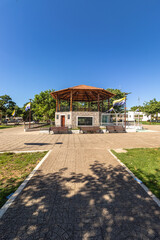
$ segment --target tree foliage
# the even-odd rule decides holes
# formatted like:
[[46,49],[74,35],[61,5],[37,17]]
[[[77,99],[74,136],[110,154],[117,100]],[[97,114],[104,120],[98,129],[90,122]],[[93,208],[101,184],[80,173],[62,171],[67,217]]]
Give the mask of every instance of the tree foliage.
[[16,104],[9,95],[4,95],[0,96],[0,110],[2,111],[2,115],[4,118],[7,114],[8,117],[10,117],[16,105]]
[[138,108],[139,110],[139,112],[144,112],[144,107],[139,105],[140,106],[132,106],[130,109],[130,111],[134,111],[135,112]]
[[131,107],[131,109],[129,110],[134,111],[137,109],[139,109],[141,113],[142,112],[146,113],[149,117],[149,115],[153,116],[151,115],[158,115],[156,114],[160,113],[160,101],[157,101],[155,98],[153,99],[148,102],[145,102],[144,101],[143,106],[135,106]]
[[154,114],[158,114],[156,113],[160,112],[160,102],[158,102],[155,98],[153,99],[148,102],[144,102],[144,110],[147,115]]
[[50,94],[53,90],[45,90],[47,91],[43,91],[38,94],[36,94],[31,105],[32,113],[34,119],[37,120],[54,120],[54,115],[56,106],[56,102]]
[[11,110],[10,108],[6,110],[6,114],[8,118],[9,116],[9,119],[12,115],[14,108],[15,110],[15,117],[19,116],[19,118],[22,114],[22,108],[18,107],[18,105],[15,105]]
[[[28,122],[29,120],[29,110],[25,111],[26,106],[28,102],[26,103],[25,103],[21,109],[21,114],[20,115],[26,123],[27,120]],[[33,120],[33,113],[35,112],[31,111],[31,118],[32,116],[31,120]]]
[[[114,106],[113,105],[113,101],[116,100],[120,99],[124,97],[125,97],[125,92],[123,92],[119,89],[117,89],[107,88],[106,90],[116,95],[114,97],[110,99],[110,107]],[[115,106],[114,108],[116,112],[123,112],[124,110],[124,106]]]

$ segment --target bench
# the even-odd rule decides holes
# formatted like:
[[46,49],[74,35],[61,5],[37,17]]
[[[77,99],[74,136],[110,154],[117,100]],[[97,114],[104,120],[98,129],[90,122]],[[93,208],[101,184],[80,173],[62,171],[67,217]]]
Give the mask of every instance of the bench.
[[49,135],[51,130],[52,132],[53,130],[54,134],[64,133],[68,133],[68,127],[50,127],[49,130]]
[[119,133],[126,133],[125,127],[121,126],[114,126],[116,132]]
[[124,127],[122,126],[106,126],[106,130],[110,133],[126,133],[126,131]]
[[110,133],[115,133],[116,132],[114,126],[106,126],[106,130]]
[[80,130],[84,132],[82,133],[89,133],[87,132],[92,133],[99,133],[100,131],[100,127],[98,126],[83,126],[85,127],[80,127]]

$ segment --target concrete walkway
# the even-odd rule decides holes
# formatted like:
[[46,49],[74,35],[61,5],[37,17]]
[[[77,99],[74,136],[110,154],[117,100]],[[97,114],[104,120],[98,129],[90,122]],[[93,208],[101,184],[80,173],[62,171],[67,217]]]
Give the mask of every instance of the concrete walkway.
[[[16,240],[25,239],[35,239],[51,239],[58,240],[62,239],[75,240],[90,239],[101,240],[114,239],[112,240],[123,239],[131,240],[136,239],[152,239],[156,240],[160,239],[160,210],[154,202],[145,192],[128,174],[110,154],[108,148],[151,147],[156,147],[160,146],[160,133],[139,133],[117,134],[64,135],[28,134],[24,136],[20,133],[16,135],[21,137],[21,147],[19,142],[19,148],[25,150],[24,142],[37,143],[50,143],[50,145],[41,145],[46,149],[52,149],[51,153],[25,188],[1,219],[0,228],[0,239],[12,239]],[[29,147],[38,149],[42,148],[38,145],[25,145]],[[3,137],[8,134],[3,132]],[[7,143],[12,145],[12,141]]]

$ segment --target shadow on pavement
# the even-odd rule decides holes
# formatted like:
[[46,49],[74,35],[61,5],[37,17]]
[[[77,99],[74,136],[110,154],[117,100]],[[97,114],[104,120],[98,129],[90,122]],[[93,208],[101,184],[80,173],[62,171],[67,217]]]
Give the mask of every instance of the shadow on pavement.
[[110,166],[106,168],[104,164],[95,161],[90,167],[91,175],[77,174],[73,172],[69,174],[67,168],[60,169],[59,171],[52,174],[43,175],[40,171],[34,176],[22,193],[3,217],[0,226],[0,233],[1,239],[33,239],[76,240],[88,239],[92,240],[111,239],[116,240],[123,239],[131,240],[136,239],[160,239],[160,212],[158,207],[147,195],[133,180],[124,170],[121,166],[115,167]]
[[57,142],[54,144],[58,144],[56,145],[60,144],[60,145],[64,143],[62,142]]
[[36,145],[40,146],[47,145],[54,145],[50,143],[23,143],[26,145]]

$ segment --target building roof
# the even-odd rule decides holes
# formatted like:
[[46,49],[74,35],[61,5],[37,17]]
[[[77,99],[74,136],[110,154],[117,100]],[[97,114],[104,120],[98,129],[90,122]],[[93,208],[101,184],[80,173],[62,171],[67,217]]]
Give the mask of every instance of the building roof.
[[98,94],[99,96],[99,100],[104,100],[114,97],[112,96],[116,96],[114,94],[102,88],[93,87],[93,86],[82,85],[78,85],[78,86],[71,87],[66,89],[64,89],[57,91],[52,92],[51,94],[53,97],[53,98],[61,100],[65,100],[69,101],[70,100],[71,92],[72,94],[72,100],[75,101],[88,101],[86,102],[97,101],[98,99]]

